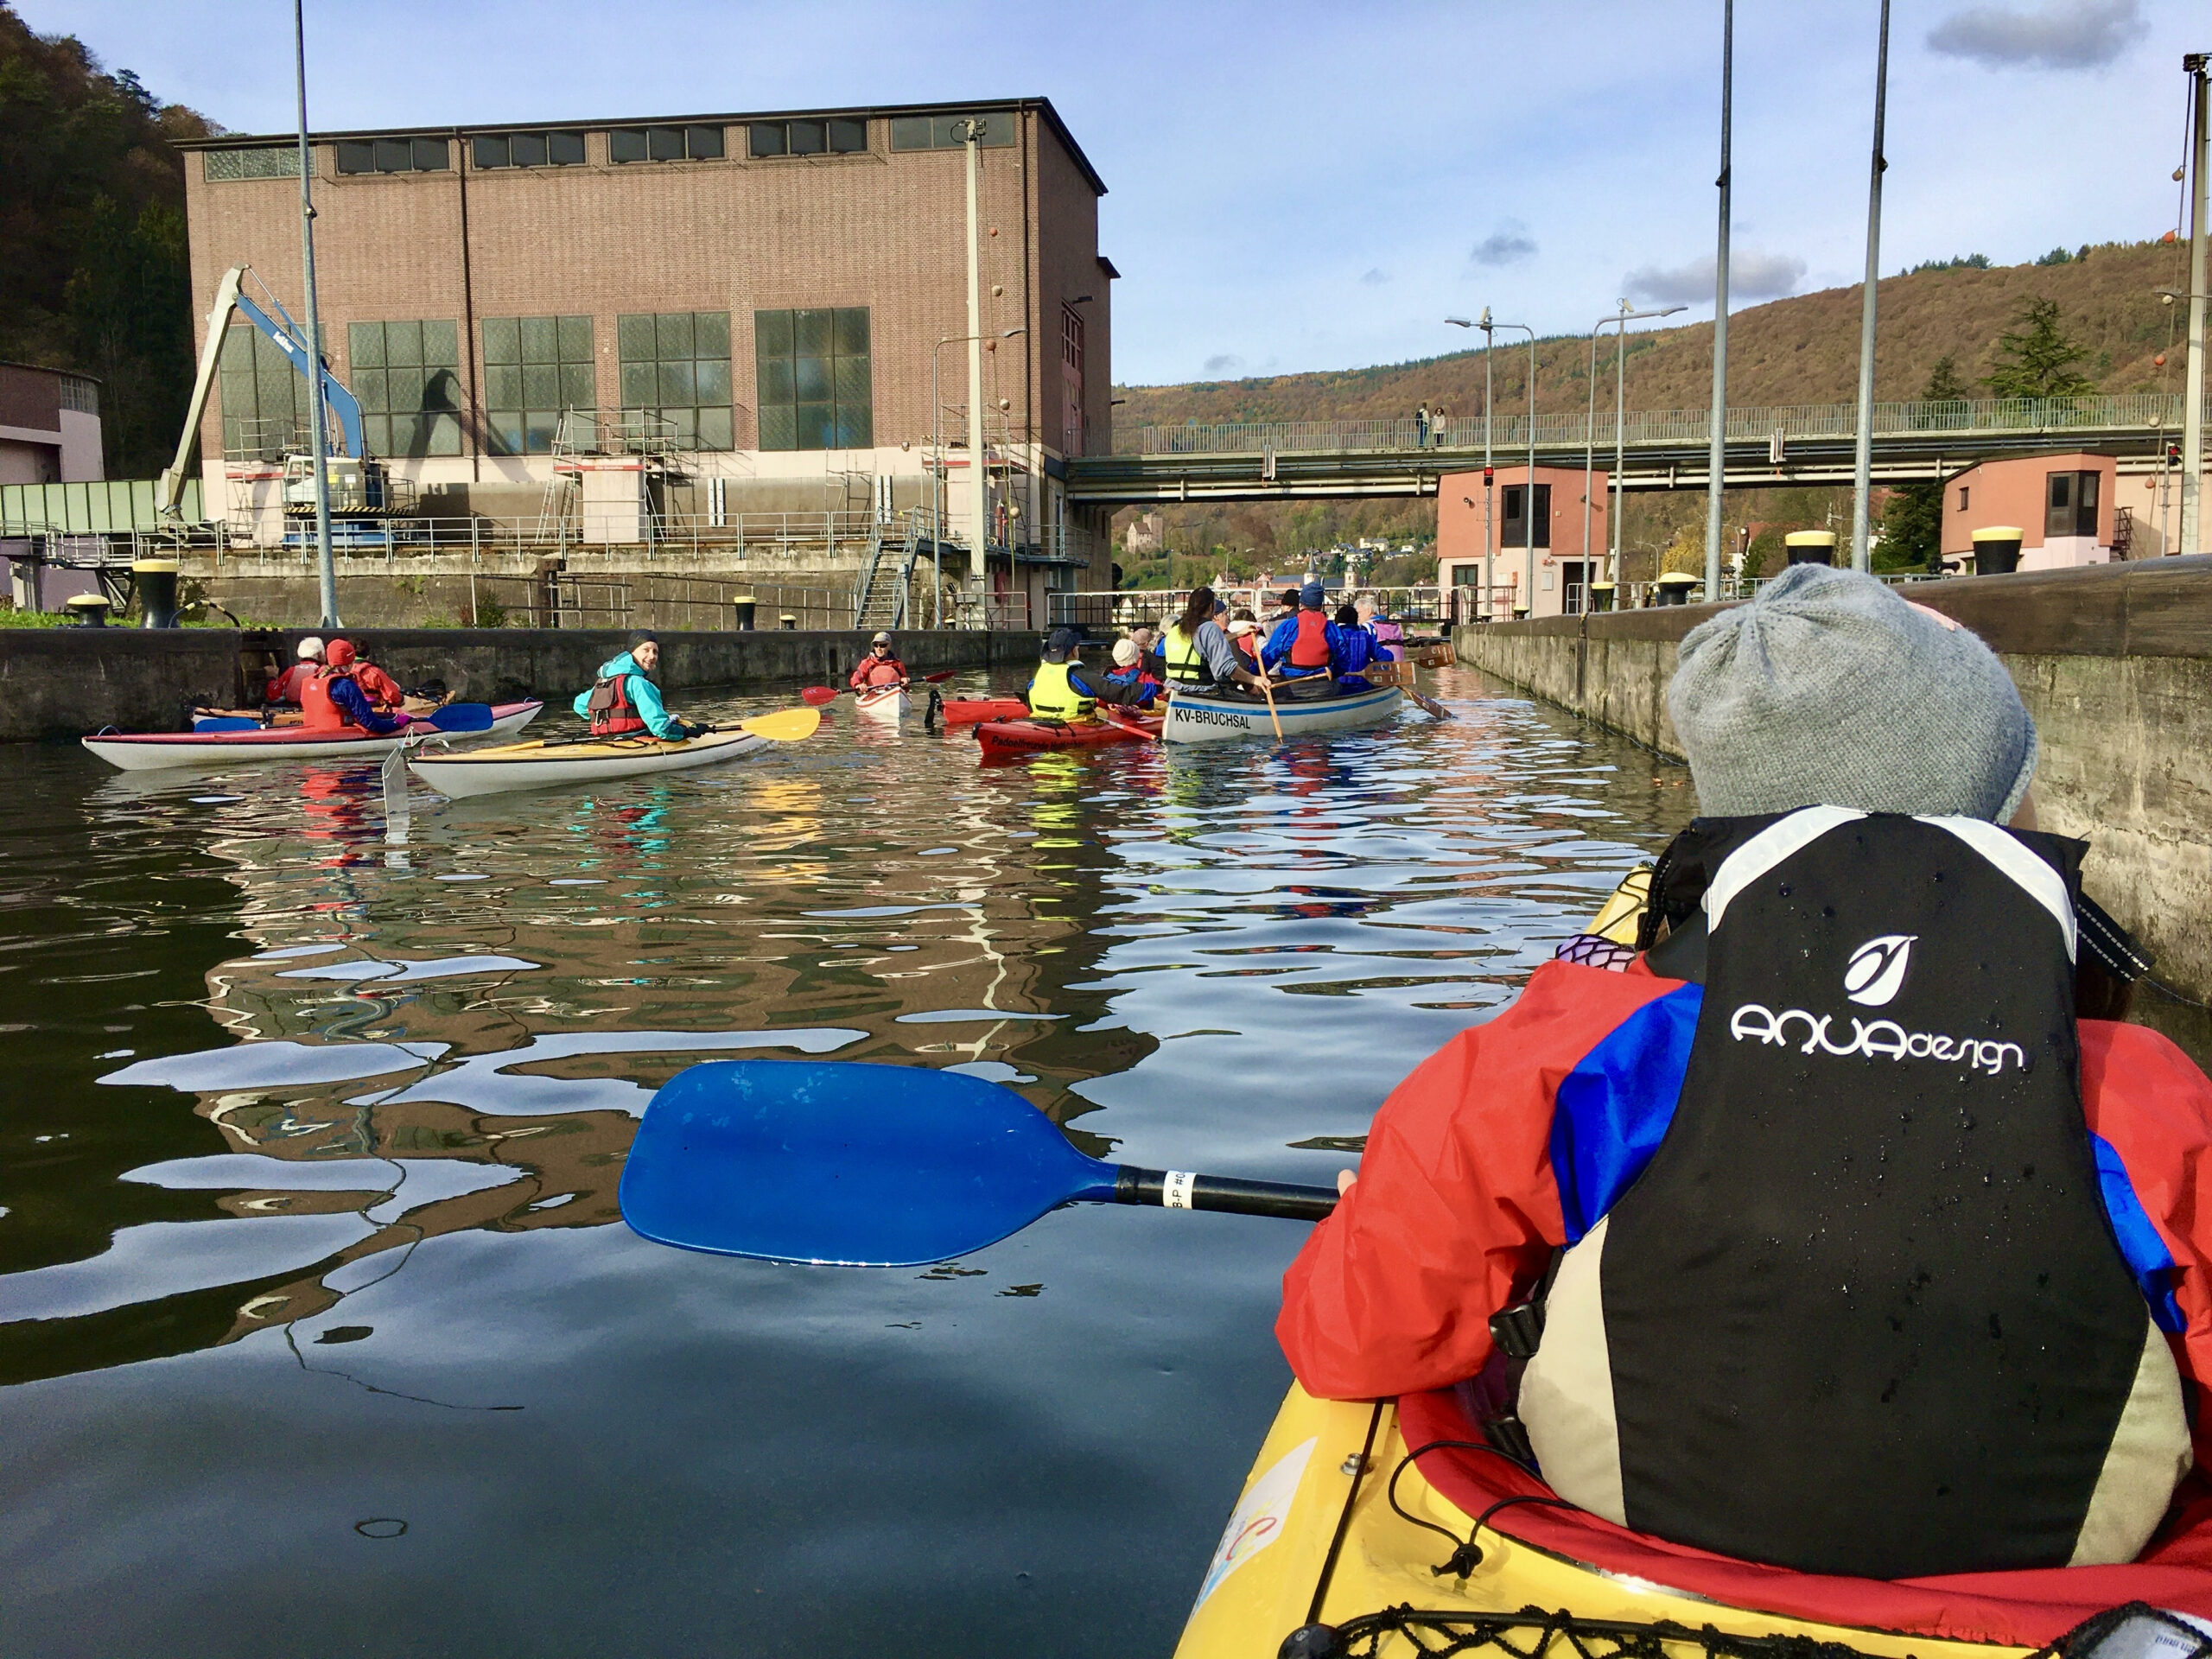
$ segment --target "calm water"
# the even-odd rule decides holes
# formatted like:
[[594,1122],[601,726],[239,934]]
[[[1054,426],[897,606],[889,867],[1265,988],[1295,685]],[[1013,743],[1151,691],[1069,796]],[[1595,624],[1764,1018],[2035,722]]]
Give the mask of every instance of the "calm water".
[[[1692,809],[1685,772],[1452,671],[1433,678],[1460,718],[1289,747],[1119,748],[982,770],[967,740],[855,730],[850,715],[770,758],[655,784],[447,804],[418,787],[398,846],[374,768],[269,767],[147,783],[59,746],[0,747],[0,1651],[48,1654],[1165,1654],[1288,1375],[1269,1335],[1280,1275],[1305,1230],[1285,1222],[1082,1208],[932,1272],[771,1268],[650,1246],[620,1224],[613,1192],[637,1116],[658,1083],[702,1057],[810,1055],[964,1068],[1016,1086],[1091,1150],[1156,1166],[1325,1182],[1353,1155],[1373,1107],[1415,1061],[1494,1007]],[[710,718],[768,707],[766,699],[692,699]]]

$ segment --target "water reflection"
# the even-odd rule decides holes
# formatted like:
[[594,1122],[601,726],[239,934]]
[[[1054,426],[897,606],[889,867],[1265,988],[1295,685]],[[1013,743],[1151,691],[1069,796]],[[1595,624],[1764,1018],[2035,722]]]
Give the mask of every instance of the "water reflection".
[[[1648,755],[1445,675],[1461,719],[1272,747],[1120,746],[982,768],[971,741],[832,719],[816,740],[747,763],[575,797],[411,798],[401,854],[375,769],[253,769],[164,784],[49,748],[0,753],[0,1017],[18,1054],[0,1147],[0,1423],[22,1453],[0,1480],[0,1573],[45,1590],[0,1603],[10,1645],[154,1645],[196,1588],[207,1651],[264,1651],[276,1607],[291,1648],[335,1646],[369,1616],[402,1647],[631,1646],[625,1607],[645,1592],[671,1649],[1103,1652],[1166,1648],[1284,1376],[1266,1333],[1294,1227],[1202,1218],[1173,1232],[1126,1214],[1065,1213],[966,1262],[921,1274],[839,1274],[710,1261],[642,1245],[616,1224],[614,1191],[639,1110],[675,1070],[712,1055],[821,1056],[952,1067],[1020,1089],[1095,1154],[1307,1181],[1341,1167],[1386,1089],[1452,1033],[1498,1002],[1689,810]],[[324,1549],[366,1549],[362,1517],[410,1517],[394,1565],[323,1573]],[[436,1587],[461,1571],[531,1593],[471,1616]],[[758,1588],[783,1620],[772,1641],[731,1637]],[[198,1525],[149,1533],[148,1516],[219,1517],[221,1553]],[[124,1551],[128,1587],[89,1606],[67,1586],[115,1580]],[[82,1525],[65,1535],[38,1518],[65,1500]],[[722,721],[765,706],[735,698],[701,712]],[[295,1476],[313,1465],[344,1513]]]

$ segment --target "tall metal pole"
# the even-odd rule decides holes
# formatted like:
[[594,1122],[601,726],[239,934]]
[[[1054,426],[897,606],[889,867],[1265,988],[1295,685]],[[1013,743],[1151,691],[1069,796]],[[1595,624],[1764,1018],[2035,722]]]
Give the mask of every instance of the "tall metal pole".
[[[1582,553],[1586,594],[1592,578],[1590,570],[1592,514],[1592,489],[1594,479],[1595,365],[1599,336],[1613,318],[1601,319],[1591,330],[1588,379],[1589,386],[1586,426],[1586,472],[1583,498],[1583,523]],[[1619,302],[1619,314],[1625,315],[1630,307],[1624,299]]]
[[1871,569],[1870,493],[1882,188],[1886,162],[1884,152],[1887,52],[1891,10],[1890,0],[1882,0],[1870,177],[1853,480],[1852,569],[1863,574]]
[[971,500],[974,569],[978,574],[987,574],[988,538],[988,486],[982,403],[982,357],[978,194],[981,121],[973,118],[964,124],[968,265],[969,372],[968,433],[972,490]]
[[1525,327],[1529,337],[1529,351],[1528,430],[1528,471],[1523,516],[1526,558],[1524,574],[1526,604],[1529,616],[1535,616],[1535,599],[1534,520],[1536,503],[1535,461],[1535,428],[1536,337],[1532,327]]
[[1486,305],[1478,325],[1485,336],[1484,356],[1485,386],[1484,412],[1484,538],[1483,569],[1484,587],[1480,608],[1483,620],[1493,620],[1494,597],[1494,570],[1493,561],[1495,537],[1493,520],[1494,462],[1492,447],[1492,415],[1494,384],[1492,372],[1493,324],[1490,309]]
[[1726,450],[1728,290],[1730,248],[1733,0],[1725,0],[1721,96],[1720,169],[1716,181],[1719,193],[1713,389],[1709,439],[1708,483],[1705,558],[1705,598],[1709,603],[1719,599]]
[[309,143],[305,76],[303,0],[295,0],[296,56],[303,275],[310,401],[310,442],[313,454],[314,493],[321,627],[333,630],[340,626],[331,536],[322,357],[313,239],[312,152]]
[[[1622,515],[1624,498],[1624,399],[1625,327],[1617,333],[1617,353],[1616,459],[1612,474],[1612,500],[1609,523],[1611,549],[1607,564],[1606,579],[1616,585],[1614,605],[1620,608],[1621,596],[1618,592]],[[1625,298],[1620,302],[1624,311],[1627,305]]]
[[2208,161],[2212,161],[2212,142],[2208,142],[2208,118],[2212,116],[2212,99],[2208,99],[2208,54],[2193,53],[2184,57],[2184,68],[2193,78],[2193,126],[2190,161],[2191,225],[2179,535],[2180,550],[2184,555],[2205,551],[2202,514],[2206,344]]

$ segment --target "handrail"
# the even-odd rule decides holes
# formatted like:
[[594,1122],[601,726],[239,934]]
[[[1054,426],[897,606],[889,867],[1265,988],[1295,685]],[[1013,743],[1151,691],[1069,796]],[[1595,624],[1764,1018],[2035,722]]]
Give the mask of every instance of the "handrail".
[[[1480,450],[1485,438],[1482,416],[1454,416],[1423,425],[1413,418],[1275,423],[1227,423],[1141,427],[1135,435],[1135,448],[1117,447],[1116,454],[1160,456],[1433,449]],[[1874,433],[1887,437],[1955,433],[1961,435],[2085,429],[2179,429],[2184,400],[2180,394],[2137,393],[2096,397],[1878,403],[1874,407]],[[1726,417],[1730,439],[1849,438],[1856,431],[1856,404],[1732,408]],[[1709,434],[1710,411],[1700,409],[1631,412],[1621,425],[1621,441],[1628,445],[1702,443]],[[1535,441],[1544,447],[1615,444],[1614,414],[1603,410],[1536,416]],[[1490,423],[1491,446],[1498,455],[1529,443],[1529,416],[1500,410]]]

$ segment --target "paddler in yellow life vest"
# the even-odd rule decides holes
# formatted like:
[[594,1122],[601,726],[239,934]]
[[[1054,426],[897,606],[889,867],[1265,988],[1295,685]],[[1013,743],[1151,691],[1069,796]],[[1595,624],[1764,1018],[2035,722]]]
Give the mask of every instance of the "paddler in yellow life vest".
[[1100,696],[1097,688],[1085,677],[1079,659],[1081,637],[1072,627],[1054,628],[1046,642],[1041,662],[1027,692],[1028,704],[1033,718],[1063,721],[1090,718]]
[[1219,683],[1260,687],[1262,679],[1242,664],[1224,626],[1228,609],[1210,587],[1194,588],[1181,614],[1168,627],[1160,643],[1170,688],[1179,685],[1193,689]]

